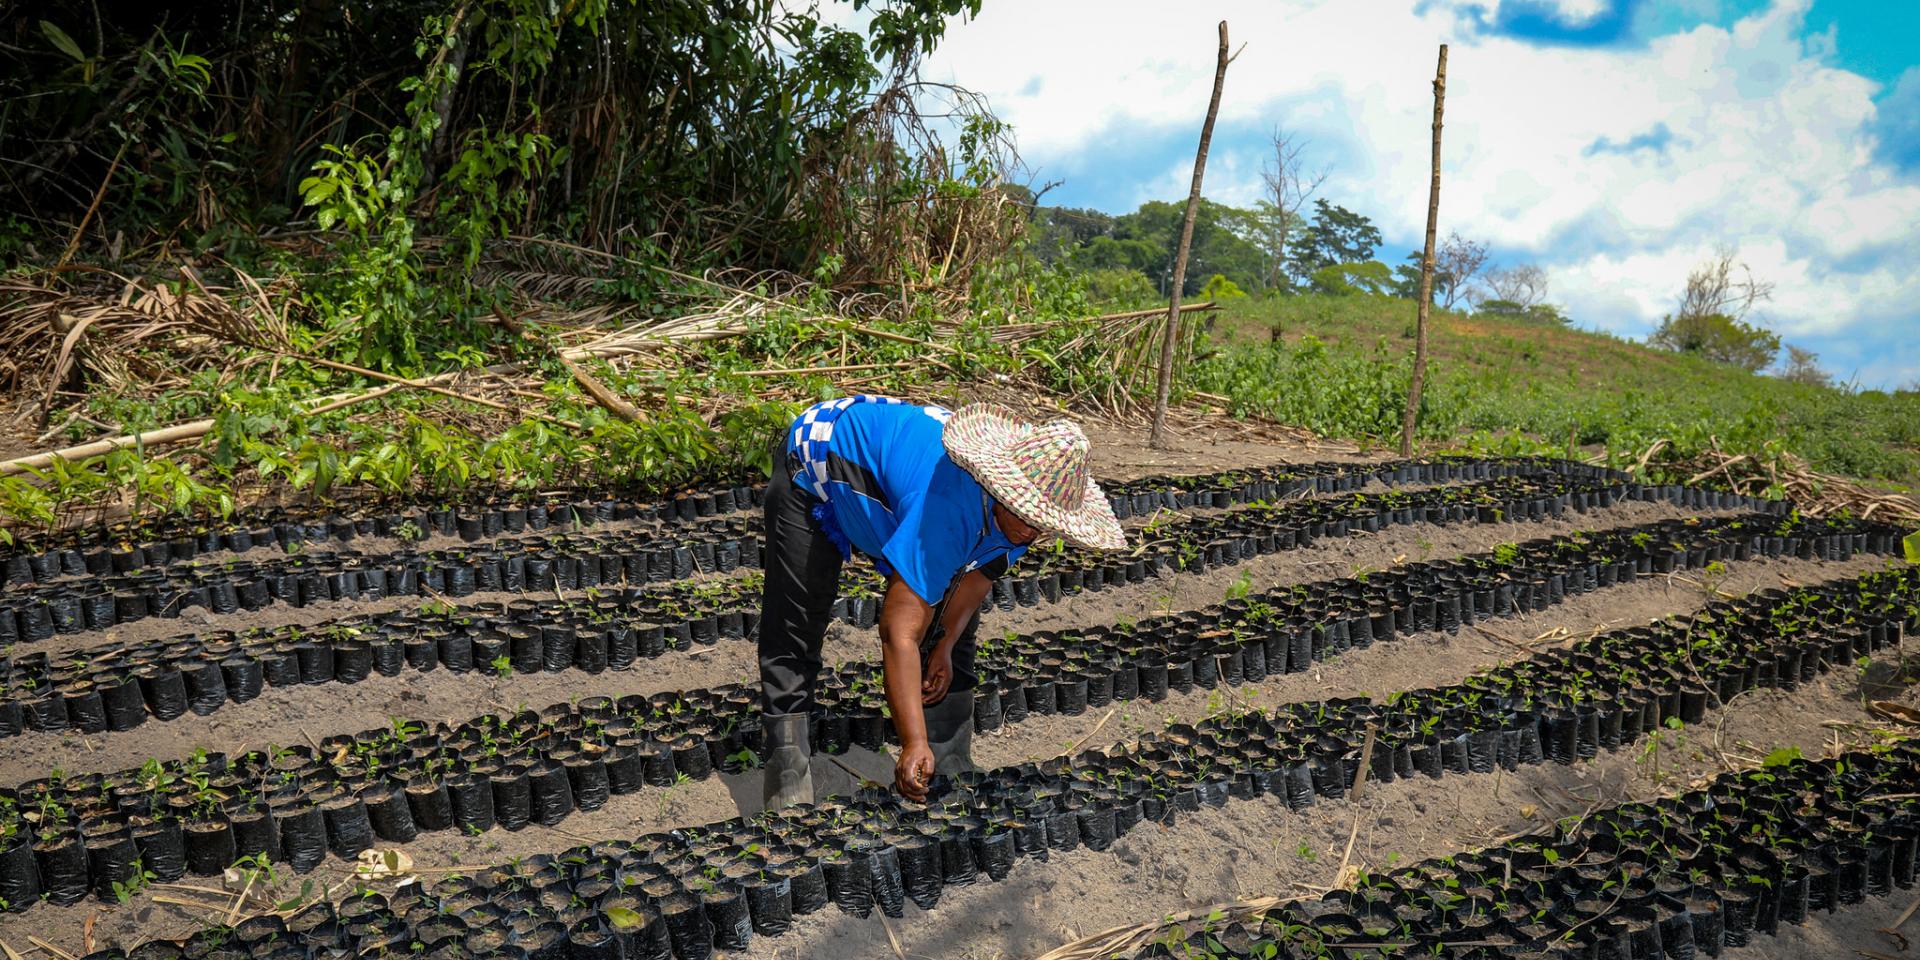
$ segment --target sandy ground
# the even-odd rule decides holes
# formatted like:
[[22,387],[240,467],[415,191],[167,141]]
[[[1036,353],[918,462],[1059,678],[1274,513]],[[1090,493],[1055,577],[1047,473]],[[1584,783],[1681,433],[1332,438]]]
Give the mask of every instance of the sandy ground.
[[[1624,749],[1574,767],[1540,766],[1511,773],[1377,784],[1363,802],[1325,802],[1298,813],[1263,798],[1187,816],[1172,830],[1143,825],[1102,854],[1079,849],[1042,865],[1021,861],[1006,881],[945,890],[939,907],[890,924],[905,957],[1027,958],[1094,931],[1241,896],[1306,894],[1333,881],[1351,835],[1351,862],[1375,869],[1483,845],[1598,805],[1680,791],[1737,763],[1789,744],[1817,756],[1836,746],[1828,721],[1864,719],[1854,677],[1833,675],[1790,694],[1765,691],[1745,696],[1656,752]],[[589,677],[571,672],[494,680],[436,672],[276,692],[212,715],[92,738],[25,735],[0,745],[0,784],[16,784],[58,764],[70,770],[117,770],[204,744],[232,750],[384,725],[391,714],[436,721],[587,695],[693,688],[753,678],[753,651],[743,642],[725,641],[696,655],[669,654],[636,670]],[[1409,637],[1232,692],[1259,706],[1439,685],[1573,637],[1696,609],[1711,599],[1698,584],[1677,579],[1641,582],[1575,598],[1551,610],[1485,625],[1487,629]],[[987,614],[982,628],[995,633],[1104,622],[1217,603],[1230,583],[1250,570],[1257,590],[1487,549],[1495,544],[1682,515],[1670,507],[1634,504],[1570,520],[1522,524],[1401,527],[1269,557],[1201,576],[1172,577],[1034,608]],[[758,778],[750,774],[633,793],[559,825],[471,837],[434,833],[403,847],[418,865],[449,868],[562,849],[577,843],[725,819],[757,808]],[[992,766],[1101,746],[1169,722],[1201,718],[1220,705],[1197,693],[1073,717],[1038,717],[976,742],[976,760]],[[24,936],[31,933],[80,956],[89,923],[97,946],[189,932],[203,918],[143,894],[124,907],[93,902],[0,916],[0,939],[30,956]],[[1187,440],[1170,455],[1094,431],[1102,475],[1121,476],[1353,456],[1346,452],[1262,445],[1227,433]],[[1906,958],[1891,939],[1872,931],[1891,922],[1912,898],[1907,892],[1824,919],[1733,955],[1771,958],[1849,956],[1861,948]],[[892,956],[894,949],[880,923],[827,911],[805,918],[784,938],[756,940],[751,957]],[[1853,575],[1878,564],[1863,560],[1845,564],[1761,561],[1732,565],[1720,589],[1732,592]],[[874,659],[873,637],[841,626],[828,639],[826,661]],[[302,611],[278,608],[252,615],[249,623],[311,622],[350,612],[347,604]],[[870,778],[886,779],[892,765],[882,756],[857,751],[839,759]],[[816,760],[816,786],[822,794],[846,788],[848,776],[823,757]],[[310,876],[325,882],[344,872],[335,860]],[[282,878],[282,889],[297,890],[300,878]]]

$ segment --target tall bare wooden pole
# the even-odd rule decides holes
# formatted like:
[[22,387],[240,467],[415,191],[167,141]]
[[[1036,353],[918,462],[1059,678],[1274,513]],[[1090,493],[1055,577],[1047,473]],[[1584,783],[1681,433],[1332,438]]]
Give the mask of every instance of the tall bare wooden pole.
[[1218,24],[1218,48],[1216,69],[1209,105],[1201,132],[1188,200],[1186,204],[1171,282],[1171,296],[1160,353],[1156,397],[1150,436],[1150,445],[1157,448],[1164,446],[1165,421],[1178,337],[1180,306],[1197,210],[1201,195],[1203,177],[1211,137],[1220,102],[1225,73],[1230,62],[1227,20]]
[[1433,85],[1434,104],[1432,126],[1432,168],[1424,250],[1418,294],[1415,355],[1400,440],[1400,456],[1411,457],[1414,431],[1424,381],[1427,347],[1427,327],[1432,296],[1438,207],[1441,183],[1441,144],[1448,47],[1443,43],[1439,48],[1437,72]]

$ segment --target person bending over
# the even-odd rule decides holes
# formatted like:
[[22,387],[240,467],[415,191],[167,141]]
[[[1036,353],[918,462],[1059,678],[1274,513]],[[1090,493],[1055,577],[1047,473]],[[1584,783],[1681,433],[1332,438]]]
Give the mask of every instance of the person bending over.
[[812,801],[809,723],[822,646],[843,563],[855,549],[869,558],[887,581],[878,616],[886,695],[899,743],[894,785],[905,798],[923,802],[932,776],[970,770],[977,613],[992,585],[1039,537],[1058,536],[1089,549],[1123,549],[1125,534],[1088,469],[1088,440],[1070,420],[1031,425],[997,404],[972,404],[957,412],[864,394],[822,402],[800,414],[777,447],[765,505],[765,582],[758,642],[766,752],[763,795],[768,810]]

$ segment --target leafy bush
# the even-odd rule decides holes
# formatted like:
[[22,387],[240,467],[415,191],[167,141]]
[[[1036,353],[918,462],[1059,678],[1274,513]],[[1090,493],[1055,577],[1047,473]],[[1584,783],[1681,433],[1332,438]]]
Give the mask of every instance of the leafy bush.
[[1216,273],[1209,278],[1200,291],[1200,298],[1207,300],[1212,300],[1217,302],[1246,297],[1246,292],[1233,282],[1221,274]]
[[1677,352],[1695,354],[1712,361],[1731,365],[1755,373],[1771,364],[1780,346],[1780,337],[1771,331],[1748,324],[1729,316],[1718,313],[1669,315],[1647,341],[1650,346]]
[[1149,278],[1139,270],[1126,268],[1096,268],[1081,274],[1089,299],[1105,304],[1126,307],[1139,306],[1161,301],[1159,292]]

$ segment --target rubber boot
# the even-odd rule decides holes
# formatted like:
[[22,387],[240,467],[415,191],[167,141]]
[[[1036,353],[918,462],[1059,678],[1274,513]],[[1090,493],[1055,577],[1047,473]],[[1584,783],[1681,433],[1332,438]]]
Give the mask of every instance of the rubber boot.
[[804,713],[764,716],[763,722],[766,750],[763,772],[763,796],[766,810],[774,810],[802,803],[811,803],[814,798],[810,764],[809,717]]
[[974,697],[972,690],[952,692],[939,703],[923,710],[930,748],[935,757],[935,775],[953,776],[960,773],[976,771],[971,755]]

